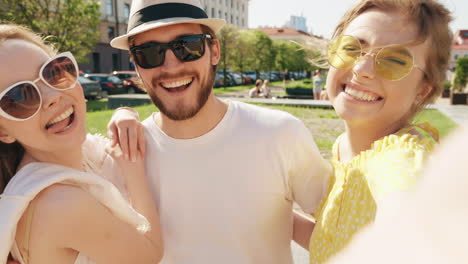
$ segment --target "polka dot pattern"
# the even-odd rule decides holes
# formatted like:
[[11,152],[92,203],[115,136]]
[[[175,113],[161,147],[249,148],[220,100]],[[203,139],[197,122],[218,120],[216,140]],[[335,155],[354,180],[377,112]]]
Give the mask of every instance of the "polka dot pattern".
[[[341,137],[336,142],[333,148],[333,157],[332,161],[335,171],[335,176],[331,179],[328,198],[323,199],[315,215],[317,221],[310,242],[310,264],[324,263],[336,253],[345,248],[356,232],[372,222],[375,218],[379,201],[384,198],[386,194],[396,191],[411,190],[417,182],[417,176],[428,154],[433,148],[438,138],[438,130],[426,123],[407,127],[394,134],[375,141],[370,149],[361,153],[348,163],[343,163],[338,160],[338,143]],[[410,134],[410,130],[422,129],[426,136],[420,137]]]

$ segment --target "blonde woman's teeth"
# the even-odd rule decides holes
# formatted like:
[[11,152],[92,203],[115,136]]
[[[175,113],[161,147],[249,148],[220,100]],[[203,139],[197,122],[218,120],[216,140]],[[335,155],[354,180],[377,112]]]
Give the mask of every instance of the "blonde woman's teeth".
[[379,98],[367,92],[356,90],[349,87],[346,87],[345,89],[345,93],[351,96],[356,99],[364,101],[377,101]]
[[47,124],[49,126],[64,120],[70,116],[74,111],[73,112],[73,107],[70,107],[63,113],[59,116],[54,119]]

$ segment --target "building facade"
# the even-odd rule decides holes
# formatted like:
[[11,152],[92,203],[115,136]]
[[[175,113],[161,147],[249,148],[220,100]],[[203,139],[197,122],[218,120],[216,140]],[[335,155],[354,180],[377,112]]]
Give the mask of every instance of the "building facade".
[[239,28],[243,29],[248,28],[248,8],[249,0],[201,0],[202,5],[209,18],[218,18],[225,19],[227,23],[235,25]]
[[285,27],[288,27],[299,31],[308,32],[307,26],[306,23],[306,18],[302,16],[296,16],[292,15],[290,18],[290,19],[287,23],[286,21]]
[[454,72],[455,68],[456,62],[459,58],[468,57],[468,29],[466,30],[459,30],[454,34],[454,38],[453,43],[451,54],[449,66],[449,69]]
[[133,69],[133,65],[129,62],[129,55],[127,51],[112,48],[109,43],[115,37],[126,33],[129,14],[130,10],[131,0],[98,0],[101,4],[101,21],[98,29],[100,33],[98,42],[94,50],[88,56],[88,63],[79,64],[80,69],[86,72],[101,73],[109,73],[115,70],[126,70]]
[[306,43],[315,44],[319,46],[325,46],[327,40],[323,39],[322,37],[316,36],[300,30],[296,30],[288,27],[283,27],[279,28],[275,27],[263,27],[254,29],[261,31],[265,33],[273,40],[294,41],[300,43]]

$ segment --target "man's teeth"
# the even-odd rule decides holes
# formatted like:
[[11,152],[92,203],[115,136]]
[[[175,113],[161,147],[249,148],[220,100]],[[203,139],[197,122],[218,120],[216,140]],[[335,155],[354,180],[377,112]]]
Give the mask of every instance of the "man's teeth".
[[70,107],[70,108],[66,110],[66,111],[56,118],[51,121],[47,124],[49,126],[59,122],[69,117],[74,111],[73,112],[73,107]]
[[163,86],[166,88],[174,88],[189,84],[192,80],[193,79],[186,79],[188,80],[183,80],[174,82],[166,83],[162,83],[162,87]]
[[353,88],[346,87],[344,92],[359,100],[368,101],[375,101],[379,99],[379,98],[366,92],[352,89]]

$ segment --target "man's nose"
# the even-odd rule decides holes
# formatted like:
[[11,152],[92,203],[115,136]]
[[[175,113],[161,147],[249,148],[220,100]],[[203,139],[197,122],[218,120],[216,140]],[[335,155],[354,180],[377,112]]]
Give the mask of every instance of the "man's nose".
[[165,60],[163,65],[162,66],[164,70],[176,70],[182,67],[183,66],[183,62],[179,60],[171,49],[167,49],[165,53]]

